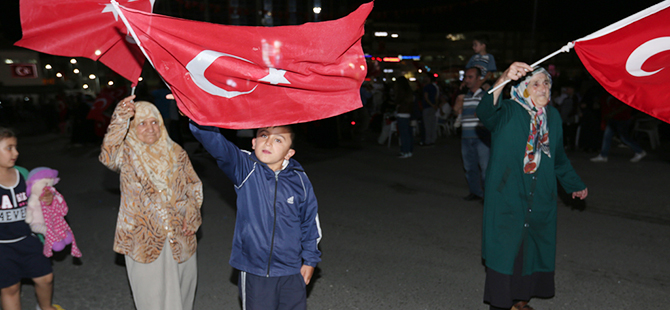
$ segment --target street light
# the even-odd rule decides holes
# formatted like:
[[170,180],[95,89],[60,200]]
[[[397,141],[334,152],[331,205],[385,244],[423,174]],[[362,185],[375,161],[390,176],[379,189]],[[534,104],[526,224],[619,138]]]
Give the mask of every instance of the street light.
[[313,9],[314,17],[314,21],[320,21],[320,14],[322,10],[321,4],[321,0],[314,0],[313,3]]

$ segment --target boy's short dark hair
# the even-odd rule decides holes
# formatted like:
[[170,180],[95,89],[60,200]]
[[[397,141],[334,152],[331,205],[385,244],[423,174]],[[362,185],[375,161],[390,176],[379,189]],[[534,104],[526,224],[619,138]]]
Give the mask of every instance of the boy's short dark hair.
[[488,48],[489,39],[488,35],[482,34],[483,35],[478,35],[473,38],[473,40],[478,41],[480,44],[487,45]]
[[258,132],[262,129],[268,128],[283,127],[288,129],[290,133],[291,143],[290,147],[291,149],[295,149],[296,130],[295,125],[278,125],[280,126],[276,126],[262,127],[257,129],[255,135],[256,136],[258,136]]
[[0,141],[5,139],[8,138],[12,138],[16,137],[16,135],[13,130],[9,129],[11,128],[0,127]]

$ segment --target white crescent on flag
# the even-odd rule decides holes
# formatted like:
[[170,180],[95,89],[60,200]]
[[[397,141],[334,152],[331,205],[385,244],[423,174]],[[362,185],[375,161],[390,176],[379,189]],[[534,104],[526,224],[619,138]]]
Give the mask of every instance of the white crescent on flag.
[[210,82],[205,76],[205,72],[214,62],[214,61],[220,57],[229,57],[241,60],[249,63],[253,63],[246,59],[233,55],[218,52],[210,50],[203,50],[186,65],[186,68],[195,84],[204,91],[212,95],[219,96],[230,99],[240,95],[252,93],[256,89],[257,85],[250,90],[245,92],[239,91],[228,91],[217,86]]
[[[204,50],[194,57],[186,66],[186,68],[197,87],[210,94],[230,99],[238,96],[252,93],[259,85],[255,85],[250,91],[229,91],[217,86],[208,79],[205,75],[205,71],[220,57],[228,57],[244,61],[250,64],[254,64],[253,62],[242,57],[210,50]],[[285,77],[286,70],[273,68],[268,68],[268,74],[257,81],[262,82],[266,82],[273,85],[284,84],[291,84]]]
[[639,77],[649,76],[657,73],[663,69],[662,68],[652,72],[644,71],[641,66],[650,58],[662,52],[670,50],[670,37],[660,37],[646,42],[634,50],[630,55],[626,63],[626,69],[632,76]]

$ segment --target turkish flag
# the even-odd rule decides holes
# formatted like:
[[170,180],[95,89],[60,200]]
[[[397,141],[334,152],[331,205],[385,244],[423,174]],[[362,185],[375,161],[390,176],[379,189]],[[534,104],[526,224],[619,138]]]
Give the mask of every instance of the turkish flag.
[[330,117],[362,107],[359,90],[367,71],[366,63],[361,44],[365,20],[374,5],[370,2],[362,5],[354,12],[338,20],[303,24],[298,26],[259,27],[243,26],[227,26],[180,19],[121,8],[151,63],[171,89],[181,111],[199,124],[235,129],[255,128],[306,122]]
[[670,123],[670,55],[670,1],[664,1],[586,37],[575,41],[575,49],[583,64],[595,79],[611,94],[620,100],[635,108],[664,121]]
[[34,64],[13,64],[10,66],[12,74],[12,77],[17,78],[36,78],[38,77],[36,65]]
[[[73,57],[84,57],[94,60],[99,60],[111,69],[136,85],[141,73],[145,58],[137,46],[128,34],[125,26],[118,16],[109,0],[70,0],[64,1],[20,0],[20,7],[21,25],[23,36],[15,45],[53,55]],[[147,12],[151,12],[155,0],[117,0],[128,7]]]

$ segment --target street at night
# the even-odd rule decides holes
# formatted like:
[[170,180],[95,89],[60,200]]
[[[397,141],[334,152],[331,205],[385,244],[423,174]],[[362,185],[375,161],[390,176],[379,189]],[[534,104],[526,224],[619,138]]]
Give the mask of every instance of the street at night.
[[[344,143],[338,148],[314,148],[305,143],[299,147],[295,158],[303,164],[313,184],[318,198],[323,237],[320,245],[323,255],[315,278],[309,286],[308,309],[489,309],[482,301],[485,274],[481,259],[482,204],[461,199],[468,191],[461,163],[459,138],[442,136],[433,148],[416,148],[412,159],[396,159],[398,145],[378,145],[372,136],[354,147]],[[625,309],[629,308],[664,309],[669,302],[670,268],[667,263],[670,252],[670,194],[666,185],[670,170],[667,141],[638,164],[629,162],[631,150],[614,147],[608,163],[593,163],[588,160],[594,153],[578,151],[568,152],[573,165],[589,188],[585,211],[578,211],[559,202],[556,280],[556,297],[549,299],[532,299],[535,309]],[[53,135],[19,137],[20,164],[27,167],[46,166],[59,170],[61,181],[57,186],[70,207],[68,219],[83,255],[80,265],[74,264],[71,256],[59,254],[53,263],[56,280],[54,302],[68,309],[133,309],[133,303],[122,258],[111,250],[119,203],[119,177],[98,162],[99,146],[70,147],[66,138]],[[199,233],[198,262],[199,275],[195,309],[239,309],[236,276],[228,264],[235,216],[233,186],[206,153],[193,154],[198,144],[189,141],[185,146],[204,185],[203,223]],[[33,309],[35,301],[31,285],[22,285],[24,309]]]

